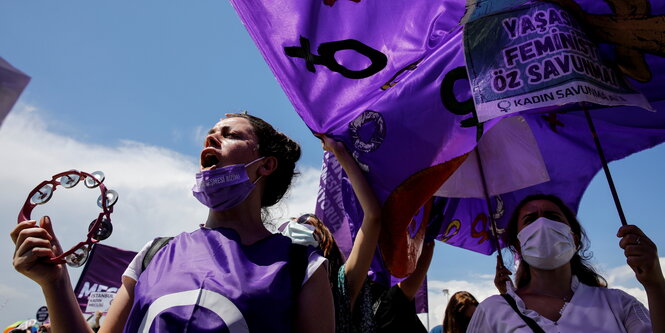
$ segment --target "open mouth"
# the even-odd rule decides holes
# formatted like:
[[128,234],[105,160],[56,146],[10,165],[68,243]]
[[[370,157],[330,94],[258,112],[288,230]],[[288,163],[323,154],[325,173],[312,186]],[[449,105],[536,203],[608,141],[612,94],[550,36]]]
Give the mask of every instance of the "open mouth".
[[216,166],[220,161],[220,159],[215,149],[213,148],[207,148],[202,151],[201,156],[201,164],[202,170],[209,170],[215,168]]

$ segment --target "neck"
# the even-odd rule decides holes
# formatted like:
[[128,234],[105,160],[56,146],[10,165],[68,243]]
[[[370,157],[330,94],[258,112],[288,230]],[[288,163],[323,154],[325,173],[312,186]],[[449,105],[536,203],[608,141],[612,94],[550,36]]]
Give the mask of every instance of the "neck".
[[252,193],[247,199],[237,206],[224,211],[218,211],[210,210],[206,221],[205,226],[209,228],[215,228],[222,227],[231,229],[237,232],[243,245],[250,245],[271,235],[264,225],[261,216],[261,212],[260,199],[255,198],[256,193]]
[[543,270],[530,266],[529,269],[531,277],[529,282],[522,290],[523,293],[531,293],[560,298],[567,299],[572,295],[571,285],[572,279],[572,272],[570,263],[553,270]]

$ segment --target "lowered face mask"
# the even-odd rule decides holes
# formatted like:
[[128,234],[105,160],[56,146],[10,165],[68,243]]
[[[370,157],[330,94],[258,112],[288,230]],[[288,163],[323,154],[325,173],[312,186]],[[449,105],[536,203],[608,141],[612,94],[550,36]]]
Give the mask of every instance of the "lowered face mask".
[[252,164],[265,158],[261,157],[247,164],[239,164],[203,171],[196,174],[196,182],[192,189],[193,195],[203,204],[215,211],[223,211],[237,206],[247,198],[254,188],[256,183],[261,177],[257,178],[254,182],[251,182],[247,173],[246,168]]
[[311,225],[307,224],[303,224],[292,221],[289,221],[281,232],[285,236],[289,237],[292,241],[292,243],[301,245],[317,247],[320,246],[314,235],[315,227]]
[[576,252],[576,247],[573,234],[569,226],[564,223],[551,220],[541,217],[523,228],[517,235],[521,249],[521,258],[533,267],[546,270],[550,270],[558,268],[568,263]]

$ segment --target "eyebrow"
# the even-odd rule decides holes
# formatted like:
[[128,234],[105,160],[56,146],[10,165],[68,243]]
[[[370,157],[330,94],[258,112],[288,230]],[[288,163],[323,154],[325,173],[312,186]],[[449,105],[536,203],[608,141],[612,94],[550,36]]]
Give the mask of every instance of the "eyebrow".
[[[564,216],[564,214],[556,210],[551,209],[547,209],[542,212],[544,216],[545,215],[550,214],[554,214],[558,216]],[[526,214],[521,218],[524,219],[531,216],[539,214],[539,211],[534,211],[536,212],[531,212]]]
[[208,135],[216,133],[219,129],[220,132],[228,132],[229,130],[229,126],[214,126],[208,131]]
[[524,220],[528,218],[538,214],[538,212],[530,212],[532,213],[528,213],[524,215],[521,219],[522,220]]

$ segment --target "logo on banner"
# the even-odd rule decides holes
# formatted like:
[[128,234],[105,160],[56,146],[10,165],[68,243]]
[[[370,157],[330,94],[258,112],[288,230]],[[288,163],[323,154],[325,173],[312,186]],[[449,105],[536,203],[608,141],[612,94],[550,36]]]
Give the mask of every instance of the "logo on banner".
[[[309,39],[300,36],[300,46],[295,46],[285,47],[284,50],[287,56],[304,59],[307,70],[314,73],[316,70],[314,65],[322,65],[326,67],[331,71],[339,73],[345,77],[352,79],[361,79],[369,77],[381,71],[387,64],[388,59],[384,54],[377,50],[372,48],[357,40],[351,39],[322,43],[319,46],[317,50],[319,55],[311,53]],[[342,65],[336,60],[335,55],[337,52],[343,50],[352,50],[370,60],[370,65],[361,70],[351,70]]]
[[503,112],[508,112],[510,111],[510,107],[511,105],[510,101],[505,100],[498,102],[497,107]]

